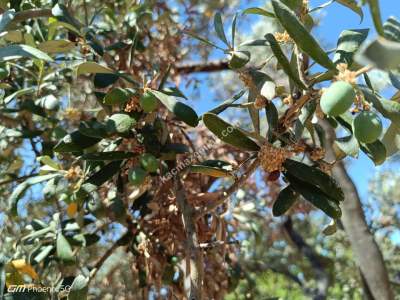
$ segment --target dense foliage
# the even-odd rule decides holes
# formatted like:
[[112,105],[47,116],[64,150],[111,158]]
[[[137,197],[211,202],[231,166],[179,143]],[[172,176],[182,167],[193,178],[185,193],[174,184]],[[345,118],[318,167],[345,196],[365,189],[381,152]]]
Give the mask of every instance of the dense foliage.
[[[1,250],[0,263],[0,298],[11,299],[50,299],[50,294],[61,299],[101,299],[113,296],[117,299],[263,299],[274,296],[289,299],[361,299],[362,295],[377,299],[394,299],[390,288],[375,281],[361,257],[354,261],[352,251],[359,257],[361,248],[347,217],[345,202],[360,201],[349,193],[349,180],[344,177],[343,159],[364,153],[378,166],[398,152],[400,130],[400,24],[395,17],[382,21],[378,1],[332,0],[316,8],[304,0],[272,0],[264,7],[252,7],[240,10],[233,1],[121,1],[75,1],[0,1],[0,163]],[[371,13],[375,29],[343,29],[334,51],[326,51],[311,32],[317,23],[313,16],[335,2],[353,11],[355,18],[362,18],[367,11]],[[238,84],[229,86],[235,93],[200,116],[189,87],[212,88],[207,83],[190,78],[193,73],[226,71],[233,73]],[[249,40],[240,36],[241,18],[263,16],[276,30]],[[380,70],[389,76],[395,94],[388,100],[374,87],[368,74],[372,70]],[[25,285],[32,287],[53,287],[54,290],[14,292],[9,287]],[[367,224],[373,233],[387,226],[371,214]],[[383,252],[395,251],[396,245],[386,235],[382,240]],[[394,221],[399,219],[381,198],[373,203],[386,208]],[[396,277],[398,257],[385,276]],[[259,60],[260,48],[271,55]],[[223,58],[217,61],[209,60],[212,55]],[[379,199],[388,191],[373,195]],[[343,277],[335,276],[338,269]],[[373,287],[379,284],[384,291]]]

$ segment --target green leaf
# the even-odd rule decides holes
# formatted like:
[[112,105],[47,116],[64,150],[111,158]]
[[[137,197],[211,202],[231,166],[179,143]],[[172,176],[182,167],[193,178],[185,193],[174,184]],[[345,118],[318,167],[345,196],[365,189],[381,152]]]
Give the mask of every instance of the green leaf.
[[71,262],[75,261],[75,256],[74,254],[71,246],[67,240],[63,235],[61,232],[57,234],[56,247],[56,254],[59,259],[64,262]]
[[342,213],[340,208],[338,204],[331,198],[326,194],[316,187],[291,175],[285,173],[285,176],[289,181],[292,187],[295,191],[303,196],[303,198],[321,210],[330,217],[334,219],[339,219]]
[[53,149],[56,152],[62,153],[71,152],[77,152],[81,151],[86,148],[90,147],[98,143],[101,139],[99,138],[95,138],[89,137],[84,135],[78,131],[75,131],[70,134],[66,135],[63,139],[58,142]]
[[131,158],[138,155],[132,152],[116,151],[111,151],[109,152],[94,152],[85,154],[80,157],[80,159],[84,160],[93,161],[112,161],[116,160],[119,161],[125,159]]
[[101,169],[88,178],[85,182],[85,184],[91,184],[96,186],[100,186],[104,183],[110,179],[121,170],[121,161],[114,161],[110,163],[101,168]]
[[279,44],[276,40],[273,34],[267,34],[265,37],[269,43],[270,46],[273,53],[283,70],[288,76],[300,89],[305,90],[307,89],[303,82],[300,79],[297,72],[294,70],[292,68],[289,61],[282,50]]
[[187,100],[189,99],[183,94],[181,90],[180,90],[176,87],[167,87],[163,89],[162,90],[161,92],[167,95],[172,96],[183,98]]
[[358,4],[356,0],[335,0],[335,2],[337,2],[347,7],[356,13],[361,17],[361,22],[363,19],[364,15],[362,9]]
[[232,165],[224,161],[218,160],[207,160],[198,164],[192,165],[189,168],[190,171],[194,173],[200,173],[208,176],[215,177],[231,177],[232,175],[232,169],[233,171]]
[[288,174],[295,177],[299,180],[306,182],[309,184],[318,188],[323,192],[331,197],[335,201],[339,202],[344,200],[344,194],[341,188],[333,178],[319,169],[315,167],[306,165],[306,164],[290,159],[286,159],[283,166],[287,171]]
[[339,138],[335,141],[334,146],[335,147],[344,154],[343,156],[349,155],[350,156],[357,158],[359,153],[360,147],[360,146],[357,140],[354,136],[355,135],[350,135],[345,137]]
[[51,179],[60,176],[62,176],[58,173],[53,173],[49,174],[32,177],[21,183],[14,189],[8,199],[8,208],[11,212],[12,214],[17,215],[17,206],[19,201],[24,195],[27,190],[32,186],[39,183],[50,180]]
[[384,37],[389,40],[396,42],[400,42],[400,22],[394,17],[392,16],[388,18],[388,20],[384,23],[383,28],[384,26]]
[[148,91],[153,94],[168,110],[175,114],[177,118],[185,123],[190,126],[195,127],[198,125],[198,116],[196,112],[192,108],[185,104],[176,100],[176,98],[172,96],[169,96],[161,92],[154,90]]
[[366,39],[369,33],[369,29],[351,29],[342,31],[339,37],[337,44],[337,48],[333,60],[335,64],[344,63],[348,64],[348,66],[351,66],[353,62],[353,58],[354,54],[358,51],[361,45]]
[[74,280],[71,286],[68,296],[67,300],[85,300],[87,299],[88,289],[89,278],[85,277],[82,275],[78,275]]
[[[260,125],[259,110],[254,107],[254,105],[252,105],[247,108],[251,119],[252,121],[253,127],[256,133],[260,134]],[[248,98],[247,102],[249,103],[257,101],[256,100],[257,94],[258,94],[256,90],[252,89],[249,90]]]
[[96,88],[105,88],[115,83],[119,78],[120,77],[116,74],[102,73],[96,73],[94,77],[94,84]]
[[272,101],[268,101],[265,107],[266,115],[268,126],[268,139],[271,143],[272,142],[274,137],[274,133],[276,130],[278,126],[278,112],[273,102]]
[[224,142],[243,150],[248,151],[257,151],[260,149],[258,145],[241,131],[239,129],[223,120],[216,115],[211,113],[207,113],[203,115],[203,121],[206,127],[219,138]]
[[275,17],[274,13],[268,11],[264,9],[256,7],[250,7],[252,8],[248,8],[243,11],[242,14],[252,14],[261,15],[263,16],[275,18]]
[[361,144],[361,150],[373,161],[376,166],[383,164],[386,160],[387,156],[386,149],[384,145],[381,141],[378,140],[374,142],[369,144]]
[[356,61],[362,64],[367,65],[371,65],[383,70],[390,70],[398,68],[400,65],[400,43],[391,41],[384,38],[380,37],[360,49],[356,56]]
[[55,18],[59,21],[63,23],[67,23],[75,28],[75,30],[79,32],[79,30],[82,26],[82,24],[75,18],[70,14],[66,6],[62,4],[56,4],[52,9],[52,13]]
[[22,96],[34,93],[37,90],[33,87],[29,87],[27,88],[21,89],[11,94],[4,98],[3,102],[5,103],[3,104],[7,104],[10,102],[14,99],[19,97]]
[[55,170],[57,170],[61,169],[61,168],[60,164],[56,162],[49,156],[45,155],[46,156],[39,156],[37,159],[38,161],[44,165],[48,166]]
[[218,114],[224,111],[228,108],[243,96],[246,92],[246,90],[242,90],[229,99],[226,100],[215,108],[209,111],[209,113]]
[[236,13],[234,16],[232,23],[231,30],[231,39],[232,47],[233,49],[235,48],[235,44],[236,28],[238,14]]
[[107,67],[94,62],[85,62],[80,64],[79,64],[76,71],[78,76],[82,74],[89,74],[87,73],[94,74],[100,73],[103,74],[113,74],[114,72],[113,70]]
[[125,89],[117,87],[113,89],[107,93],[103,100],[104,104],[111,105],[123,104],[127,102],[130,98],[132,94]]
[[79,128],[79,132],[83,135],[94,138],[101,139],[109,137],[110,134],[107,127],[103,122],[99,122],[94,119],[90,119],[92,120],[84,121],[80,122]]
[[309,101],[311,102],[306,103],[301,110],[299,117],[295,124],[295,136],[296,140],[300,139],[301,138],[304,131],[305,126],[310,123],[316,109],[316,103],[313,101]]
[[214,28],[218,37],[219,37],[221,41],[227,45],[229,48],[229,43],[226,37],[223,26],[222,18],[221,13],[217,12],[214,17]]
[[6,10],[5,12],[0,15],[0,33],[6,30],[7,26],[11,23],[15,16],[15,10],[13,9],[9,9],[11,10]]
[[378,0],[366,0],[369,6],[371,15],[373,20],[374,25],[376,30],[379,35],[384,36],[384,31],[382,22],[380,9],[379,2]]
[[39,263],[45,259],[50,253],[54,248],[54,246],[52,245],[48,245],[40,248],[41,250],[34,258],[33,260],[37,263]]
[[125,133],[132,129],[132,127],[136,124],[136,120],[127,114],[123,113],[116,113],[111,116],[107,121],[106,126],[107,126],[107,130],[111,133]]
[[205,38],[198,35],[192,32],[188,31],[184,31],[185,34],[189,35],[194,38],[208,45],[224,51],[226,49],[224,49],[213,43]]
[[59,53],[64,53],[68,52],[74,48],[75,48],[75,44],[72,42],[68,40],[49,40],[51,41],[46,41],[41,43],[38,45],[38,49],[46,53],[52,54]]
[[366,87],[364,86],[359,86],[359,89],[362,91],[366,101],[372,104],[374,108],[384,116],[384,117],[389,119],[398,126],[400,126],[400,103],[394,101],[388,100],[375,93]]
[[382,140],[387,152],[387,157],[389,157],[397,153],[400,149],[400,128],[393,123],[391,123],[391,124],[386,131]]
[[328,69],[334,69],[335,67],[324,50],[320,46],[318,43],[299,20],[295,14],[285,5],[278,0],[272,0],[272,3],[276,17],[277,17],[281,24],[286,30],[299,47],[313,59],[322,66]]
[[280,191],[276,200],[273,205],[272,212],[275,217],[281,216],[287,212],[293,205],[298,199],[299,195],[296,192],[292,187],[293,186],[289,185],[288,186]]
[[6,61],[18,59],[23,58],[29,58],[42,60],[47,61],[53,61],[53,59],[45,53],[40,50],[27,45],[21,44],[17,44],[19,45],[10,45],[3,47],[0,48],[0,61]]

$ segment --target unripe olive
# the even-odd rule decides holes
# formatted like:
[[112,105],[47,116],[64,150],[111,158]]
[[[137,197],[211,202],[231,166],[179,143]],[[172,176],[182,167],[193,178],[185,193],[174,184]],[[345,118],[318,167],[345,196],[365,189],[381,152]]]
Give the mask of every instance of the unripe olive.
[[365,143],[371,143],[375,141],[379,138],[381,134],[383,129],[381,120],[377,114],[373,112],[369,111],[364,111],[359,114],[356,117],[353,121],[353,128],[354,134],[358,141]]
[[326,115],[331,116],[337,116],[342,114],[346,112],[350,108],[354,101],[356,94],[353,87],[350,83],[342,81],[337,81],[330,86],[323,94],[321,98],[320,105],[322,110]]
[[232,69],[239,69],[243,67],[249,62],[251,55],[249,51],[231,51],[229,55],[229,67]]
[[145,170],[140,167],[134,167],[129,171],[128,176],[130,183],[132,183],[134,185],[140,186],[145,180],[147,174]]
[[156,97],[152,94],[150,92],[146,92],[141,96],[140,100],[140,104],[144,112],[148,113],[156,109],[158,105],[158,101]]
[[159,163],[156,157],[155,158],[152,154],[146,153],[145,153],[141,155],[139,161],[140,159],[141,166],[147,171],[151,173],[156,172],[158,168],[159,164]]

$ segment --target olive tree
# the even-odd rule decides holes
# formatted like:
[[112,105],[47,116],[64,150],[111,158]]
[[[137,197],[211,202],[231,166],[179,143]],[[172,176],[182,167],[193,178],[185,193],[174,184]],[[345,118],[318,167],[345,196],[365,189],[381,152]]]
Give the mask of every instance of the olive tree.
[[[361,150],[378,166],[398,150],[400,105],[398,92],[388,100],[375,90],[367,73],[377,68],[388,74],[394,88],[399,88],[400,42],[400,24],[394,17],[384,22],[380,16],[379,1],[332,0],[319,7],[311,7],[306,0],[271,0],[266,8],[251,7],[233,14],[231,10],[220,11],[230,3],[220,1],[204,4],[197,1],[83,1],[2,1],[0,23],[1,128],[2,216],[2,254],[0,266],[0,295],[7,298],[46,299],[50,296],[71,299],[84,299],[101,295],[113,281],[111,294],[129,299],[167,298],[172,299],[221,299],[238,284],[238,250],[241,210],[231,217],[230,200],[250,199],[264,189],[273,197],[273,206],[259,206],[275,217],[288,216],[284,228],[322,277],[317,290],[304,292],[315,299],[324,299],[330,284],[311,249],[294,230],[290,216],[293,212],[319,210],[331,219],[323,233],[334,234],[337,227],[343,227],[349,239],[366,293],[373,299],[394,299],[389,278],[381,253],[368,228],[357,191],[344,166],[343,159],[348,156],[356,158]],[[334,52],[326,51],[311,32],[315,25],[313,14],[336,1],[360,17],[368,10],[371,14],[377,35],[367,40],[370,29],[343,29]],[[196,105],[186,94],[182,82],[190,83],[189,75],[200,72],[229,70],[243,85],[230,98],[199,116]],[[239,44],[236,38],[242,16],[255,14],[272,19],[277,30]],[[16,291],[10,288],[24,284],[53,289]],[[206,57],[215,49],[223,59],[215,61],[192,60]],[[255,53],[264,47],[270,54],[267,59],[255,59]],[[282,70],[283,79],[272,75],[275,69]],[[208,31],[210,18],[213,30]]]

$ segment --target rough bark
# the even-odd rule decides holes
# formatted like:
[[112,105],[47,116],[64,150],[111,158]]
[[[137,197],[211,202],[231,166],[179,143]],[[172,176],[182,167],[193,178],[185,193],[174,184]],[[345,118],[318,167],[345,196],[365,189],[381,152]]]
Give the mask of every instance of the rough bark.
[[[390,300],[394,299],[393,293],[391,289],[389,277],[382,254],[365,220],[365,216],[363,211],[360,197],[354,183],[347,172],[343,161],[338,161],[332,169],[332,175],[343,189],[345,196],[345,200],[341,206],[343,213],[341,220],[348,238],[349,238],[356,262],[360,269],[363,277],[374,300]],[[327,155],[327,160],[331,161],[335,160],[335,155],[332,146],[335,137],[335,133],[331,126],[326,122],[322,122],[321,126],[325,129],[327,141],[326,145]]]
[[190,63],[179,65],[176,68],[177,72],[182,75],[184,74],[188,74],[202,72],[216,72],[225,70],[229,70],[228,61],[219,60],[217,61],[213,61],[205,63],[202,62],[198,63],[199,62]]

